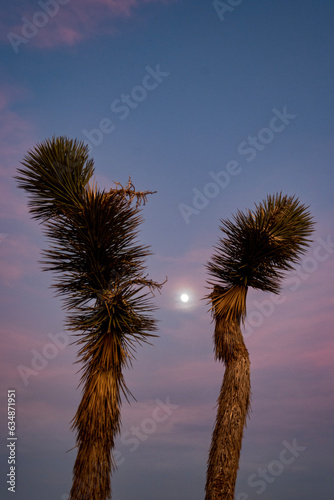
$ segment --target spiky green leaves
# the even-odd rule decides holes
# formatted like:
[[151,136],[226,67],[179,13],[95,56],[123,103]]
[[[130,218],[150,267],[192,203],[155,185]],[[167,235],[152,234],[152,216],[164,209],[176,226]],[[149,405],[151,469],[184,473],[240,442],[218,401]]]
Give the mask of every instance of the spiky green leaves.
[[[82,143],[62,137],[43,142],[27,155],[17,177],[19,187],[25,189],[30,196],[30,210],[34,217],[41,220],[50,244],[44,254],[44,270],[52,270],[56,275],[54,286],[63,299],[68,312],[67,327],[76,333],[82,370],[83,397],[73,421],[73,427],[77,432],[78,455],[75,463],[73,484],[70,495],[70,499],[85,498],[104,500],[110,497],[110,474],[116,465],[111,454],[120,426],[121,392],[127,397],[130,393],[126,386],[122,371],[124,367],[130,365],[137,342],[147,342],[155,328],[156,323],[149,313],[154,309],[150,302],[152,291],[162,285],[146,278],[145,269],[145,259],[150,253],[147,247],[138,244],[136,240],[141,219],[138,207],[150,192],[136,192],[130,180],[128,186],[114,189],[107,192],[98,190],[94,184],[87,185],[93,173],[93,161],[88,156],[88,148]],[[136,205],[130,203],[135,199]]]
[[313,230],[314,223],[306,207],[299,202],[298,198],[276,194],[268,197],[252,211],[243,212],[238,211],[232,220],[222,220],[221,230],[225,233],[225,237],[220,239],[211,262],[207,265],[210,275],[218,280],[218,284],[227,289],[237,286],[253,287],[265,291],[278,293],[284,272],[292,268],[306,250],[310,242],[309,237]]
[[144,277],[144,260],[150,253],[147,247],[135,244],[139,224],[141,220],[137,209],[130,206],[127,200],[111,193],[106,197],[104,192],[88,189],[83,194],[81,200],[81,209],[68,210],[66,216],[61,216],[46,222],[46,234],[50,241],[49,249],[43,252],[44,258],[44,270],[53,270],[57,275],[55,286],[58,294],[64,296],[66,309],[70,311],[67,322],[70,329],[84,333],[85,340],[89,346],[93,336],[114,335],[129,354],[134,340],[144,340],[154,328],[154,321],[145,313],[153,309],[149,304],[150,293],[146,287],[157,285]]
[[39,144],[25,156],[22,162],[24,168],[18,169],[19,175],[15,177],[20,188],[25,189],[30,196],[29,205],[34,218],[47,220],[80,203],[80,198],[86,186],[94,171],[94,162],[89,157],[88,146],[81,142],[64,137],[55,137]]
[[208,283],[214,287],[208,296],[215,323],[214,342],[216,359],[224,362],[226,366],[221,393],[219,398],[216,425],[213,434],[208,464],[206,491],[206,499],[233,498],[243,432],[250,401],[250,391],[249,356],[240,331],[240,320],[245,318],[246,310],[246,295],[249,286],[265,291],[278,293],[283,276],[299,259],[309,245],[314,223],[306,207],[299,202],[298,198],[278,194],[268,197],[253,210],[244,212],[238,211],[232,220],[222,220],[221,230],[225,233],[215,248],[215,254],[207,266],[209,273],[214,280]]
[[[81,142],[63,137],[57,137],[43,142],[27,154],[17,177],[19,187],[25,189],[30,196],[30,210],[34,217],[42,220],[50,245],[43,253],[43,269],[56,272],[55,289],[64,299],[65,307],[69,312],[66,325],[73,331],[80,331],[86,345],[80,352],[85,363],[97,356],[96,344],[111,335],[125,353],[122,359],[128,361],[134,342],[149,338],[156,324],[149,314],[152,310],[150,303],[151,291],[161,286],[146,278],[144,260],[150,253],[147,247],[136,244],[138,228],[142,220],[137,206],[133,207],[127,197],[118,189],[112,189],[108,192],[98,190],[95,185],[87,185],[93,173],[93,160],[88,157],[88,147]],[[137,194],[133,189],[131,199]],[[113,358],[116,364],[120,360]]]
[[238,211],[232,220],[222,220],[221,229],[225,235],[215,248],[216,252],[207,266],[209,273],[214,280],[208,282],[214,289],[207,297],[210,301],[213,315],[219,322],[220,327],[215,334],[215,352],[218,359],[224,360],[224,336],[231,326],[244,320],[246,313],[246,298],[248,287],[252,287],[260,290],[279,293],[280,285],[286,271],[290,270],[307,248],[310,242],[309,237],[313,230],[314,223],[306,207],[300,203],[297,198],[278,194],[268,197],[253,210],[244,212]]

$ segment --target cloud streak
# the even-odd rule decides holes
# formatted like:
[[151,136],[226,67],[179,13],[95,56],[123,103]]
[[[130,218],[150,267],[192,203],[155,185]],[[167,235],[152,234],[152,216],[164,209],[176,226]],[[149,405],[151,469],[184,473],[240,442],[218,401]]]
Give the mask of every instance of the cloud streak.
[[9,12],[6,19],[2,21],[2,32],[8,35],[2,37],[3,41],[9,42],[17,54],[25,46],[51,49],[60,46],[73,46],[88,38],[101,34],[116,35],[120,29],[116,22],[136,16],[141,8],[148,4],[168,4],[177,0],[63,0],[52,0],[48,2],[41,0],[33,7],[27,7],[26,2],[22,2]]
[[15,167],[18,166],[20,161],[27,150],[35,140],[35,128],[33,123],[28,121],[13,108],[29,97],[29,91],[18,85],[7,83],[3,83],[0,87],[0,143],[1,153],[0,176],[0,209],[3,217],[13,220],[23,218],[27,211],[26,205],[18,195],[18,191],[14,185],[13,175],[15,174]]

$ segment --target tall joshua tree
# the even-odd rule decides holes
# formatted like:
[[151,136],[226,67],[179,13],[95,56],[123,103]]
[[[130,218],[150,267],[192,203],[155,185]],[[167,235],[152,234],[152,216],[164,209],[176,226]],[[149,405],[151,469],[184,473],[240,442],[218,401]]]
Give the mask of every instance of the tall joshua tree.
[[292,269],[309,245],[314,224],[307,208],[299,202],[298,198],[277,194],[268,197],[252,211],[237,212],[232,221],[224,219],[220,228],[225,236],[220,238],[211,262],[207,263],[207,269],[214,281],[208,281],[213,291],[208,295],[215,324],[214,336],[215,358],[225,363],[225,372],[219,397],[215,427],[213,433],[208,462],[206,489],[206,500],[233,500],[244,428],[250,405],[250,361],[240,328],[240,322],[244,320],[246,313],[246,297],[248,287],[279,294],[281,282],[286,272]]
[[150,254],[148,247],[139,245],[136,240],[141,219],[138,207],[150,192],[136,192],[131,182],[124,188],[119,185],[108,192],[98,189],[91,180],[94,170],[93,160],[89,158],[88,149],[83,143],[63,137],[43,141],[26,155],[16,177],[19,187],[25,189],[30,196],[29,205],[32,216],[41,221],[50,244],[49,249],[43,252],[43,270],[53,270],[57,277],[54,286],[57,294],[64,297],[64,307],[68,312],[66,324],[76,337],[76,343],[80,346],[78,357],[82,364],[82,399],[71,426],[75,430],[78,450],[73,473],[73,483],[70,495],[71,500],[103,500],[111,497],[110,476],[116,465],[112,455],[115,439],[120,430],[120,410],[122,393],[127,399],[130,394],[123,377],[123,369],[131,364],[136,344],[148,341],[155,329],[155,322],[150,313],[153,309],[149,294],[162,286],[145,276],[145,257]]

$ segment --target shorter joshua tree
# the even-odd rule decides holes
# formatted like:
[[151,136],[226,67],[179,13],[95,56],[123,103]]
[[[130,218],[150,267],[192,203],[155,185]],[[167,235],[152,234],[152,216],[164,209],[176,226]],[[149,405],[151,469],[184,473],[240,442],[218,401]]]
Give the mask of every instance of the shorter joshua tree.
[[221,229],[225,236],[220,239],[211,262],[207,263],[207,268],[214,281],[208,281],[213,290],[208,296],[215,324],[214,338],[215,358],[225,363],[225,372],[219,397],[216,421],[209,453],[205,500],[233,500],[244,428],[250,405],[250,362],[248,352],[241,333],[240,322],[244,320],[246,313],[246,298],[248,287],[279,294],[280,285],[286,271],[291,270],[305,252],[311,241],[309,237],[313,230],[314,223],[306,207],[296,198],[277,194],[268,197],[252,211],[242,212],[238,211],[232,221],[223,219]]
[[51,247],[44,252],[44,270],[53,270],[57,276],[55,287],[59,296],[65,296],[65,308],[68,312],[67,327],[77,335],[76,343],[80,346],[79,359],[82,363],[82,399],[73,421],[73,428],[77,433],[77,445],[78,451],[73,473],[73,483],[70,495],[70,500],[104,500],[111,497],[110,474],[116,466],[112,455],[115,439],[120,430],[121,393],[127,398],[130,393],[124,381],[123,369],[131,364],[136,344],[149,341],[155,328],[155,321],[150,312],[154,309],[150,303],[150,293],[162,285],[146,278],[145,269],[145,257],[151,254],[148,248],[135,242],[141,220],[138,207],[151,192],[136,192],[130,180],[127,187],[118,186],[107,192],[99,190],[91,180],[94,171],[93,162],[88,155],[88,147],[81,142],[71,140],[65,137],[57,137],[43,142],[27,154],[22,163],[24,168],[19,169],[17,178],[20,187],[26,190],[30,196],[29,204],[32,215],[43,223]]

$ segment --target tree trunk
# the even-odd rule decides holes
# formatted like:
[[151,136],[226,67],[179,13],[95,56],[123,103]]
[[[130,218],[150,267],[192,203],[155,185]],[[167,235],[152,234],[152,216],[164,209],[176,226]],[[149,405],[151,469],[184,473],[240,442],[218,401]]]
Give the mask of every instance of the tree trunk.
[[240,455],[243,434],[250,403],[250,364],[248,352],[243,339],[239,322],[235,321],[228,324],[218,317],[216,319],[215,336],[220,338],[220,351],[216,353],[216,357],[225,362],[226,367],[219,397],[215,428],[213,432],[208,462],[206,490],[205,500],[233,500]]
[[105,500],[111,498],[111,473],[116,467],[112,454],[115,439],[120,430],[120,419],[121,391],[125,387],[121,370],[122,363],[117,364],[111,362],[113,349],[118,349],[118,360],[124,356],[124,351],[118,347],[111,335],[101,343],[97,342],[97,348],[82,379],[84,383],[83,396],[73,421],[72,428],[77,430],[77,442],[78,452],[73,471],[73,482],[69,500]]

